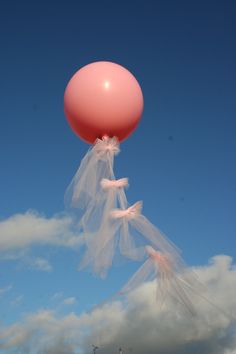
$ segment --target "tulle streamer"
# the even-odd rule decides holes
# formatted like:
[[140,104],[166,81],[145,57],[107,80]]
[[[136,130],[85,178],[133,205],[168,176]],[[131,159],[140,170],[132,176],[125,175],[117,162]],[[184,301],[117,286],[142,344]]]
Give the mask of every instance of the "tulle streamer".
[[119,253],[122,257],[137,261],[145,260],[143,264],[122,289],[120,293],[125,294],[135,289],[144,282],[156,279],[157,289],[157,302],[162,306],[168,296],[174,299],[190,313],[195,315],[195,310],[190,296],[197,288],[198,282],[196,277],[189,271],[181,257],[179,249],[156,227],[142,214],[142,201],[129,206],[124,189],[128,187],[128,178],[115,179],[113,168],[114,158],[119,152],[119,143],[116,137],[110,138],[105,136],[101,139],[97,139],[82,161],[76,174],[66,191],[65,200],[68,207],[83,209],[83,213],[78,224],[85,247],[85,251],[79,266],[79,271],[89,266],[94,273],[103,278],[107,275],[108,270],[112,266],[115,256]]

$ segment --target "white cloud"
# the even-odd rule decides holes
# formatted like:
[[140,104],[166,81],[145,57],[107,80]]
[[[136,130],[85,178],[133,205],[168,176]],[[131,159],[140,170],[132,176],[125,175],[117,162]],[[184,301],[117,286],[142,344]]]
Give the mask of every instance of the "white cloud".
[[12,300],[10,304],[13,306],[17,306],[21,305],[24,299],[24,295],[18,295],[17,297]]
[[53,245],[69,247],[76,247],[82,242],[76,230],[72,218],[65,215],[55,216],[48,218],[33,211],[29,211],[24,214],[17,214],[12,216],[7,219],[0,222],[0,253],[2,258],[17,258],[16,253],[24,252],[20,254],[23,256],[26,249],[34,245]]
[[63,302],[65,305],[72,305],[76,303],[76,298],[74,297],[71,297],[64,299]]
[[56,292],[56,293],[52,295],[51,300],[57,300],[62,298],[63,297],[63,293],[61,292]]
[[0,288],[0,296],[4,294],[12,289],[12,285],[9,285],[3,288]]
[[175,305],[169,302],[161,309],[156,306],[155,297],[155,283],[148,283],[136,290],[128,297],[127,302],[115,301],[96,308],[92,312],[79,315],[72,313],[60,318],[55,312],[42,310],[36,313],[29,315],[22,321],[7,327],[3,327],[0,333],[0,347],[9,353],[14,350],[18,353],[71,354],[78,353],[78,347],[83,354],[90,352],[92,343],[98,345],[102,354],[110,354],[117,351],[120,346],[124,348],[131,348],[134,354],[235,354],[236,350],[235,325],[236,309],[236,269],[232,267],[230,257],[224,256],[217,256],[212,259],[210,264],[196,269],[201,281],[205,283],[208,289],[206,296],[217,305],[215,306],[198,296],[193,299],[198,316],[188,316]]
[[31,262],[31,267],[35,269],[40,271],[51,272],[53,268],[52,269],[52,265],[51,265],[48,260],[38,257],[34,259]]
[[58,292],[54,294],[51,298],[51,300],[56,301],[60,300],[60,305],[74,305],[76,303],[76,299],[77,298],[73,297],[64,298],[64,294],[62,292]]

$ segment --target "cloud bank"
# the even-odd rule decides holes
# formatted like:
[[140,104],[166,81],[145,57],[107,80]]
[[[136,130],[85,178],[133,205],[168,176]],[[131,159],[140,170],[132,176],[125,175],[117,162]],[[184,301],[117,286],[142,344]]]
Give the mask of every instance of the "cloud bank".
[[[29,211],[23,214],[16,214],[3,221],[0,221],[0,254],[1,258],[15,258],[16,254],[20,257],[26,250],[35,245],[48,245],[68,247],[72,248],[76,247],[80,244],[81,240],[75,227],[75,225],[71,217],[64,215],[55,216],[48,218],[33,211]],[[38,268],[44,268],[48,266],[44,263],[38,261]]]
[[176,304],[169,301],[161,309],[156,306],[155,299],[155,283],[147,283],[129,295],[126,301],[117,300],[97,308],[90,312],[79,315],[71,313],[61,318],[55,312],[41,309],[36,313],[29,314],[20,321],[9,326],[2,325],[0,335],[0,347],[4,352],[58,354],[70,354],[81,353],[86,354],[92,351],[92,343],[99,346],[98,354],[110,354],[118,352],[119,347],[123,347],[123,353],[152,354],[236,354],[235,326],[236,322],[236,270],[230,257],[221,255],[212,258],[209,264],[195,269],[200,279],[206,286],[207,290],[204,294],[210,302],[197,294],[193,299],[197,312],[197,316],[190,316],[183,312]]

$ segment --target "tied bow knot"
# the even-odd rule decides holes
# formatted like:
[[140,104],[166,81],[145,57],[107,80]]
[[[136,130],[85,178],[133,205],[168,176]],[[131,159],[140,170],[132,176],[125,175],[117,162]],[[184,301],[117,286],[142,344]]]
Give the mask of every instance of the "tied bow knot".
[[116,180],[111,180],[103,178],[101,181],[101,187],[106,190],[106,189],[121,188],[128,186],[128,178],[124,178]]
[[124,210],[120,209],[116,209],[112,211],[111,212],[110,214],[112,218],[116,219],[125,218],[131,219],[135,218],[139,215],[141,214],[142,206],[142,202],[140,201],[138,202],[135,203],[135,204],[128,208]]
[[119,142],[117,138],[115,137],[109,138],[111,137],[105,136],[103,136],[102,139],[97,139],[94,146],[94,150],[98,153],[102,153],[107,152],[114,153],[112,154],[117,155],[120,151],[119,146]]

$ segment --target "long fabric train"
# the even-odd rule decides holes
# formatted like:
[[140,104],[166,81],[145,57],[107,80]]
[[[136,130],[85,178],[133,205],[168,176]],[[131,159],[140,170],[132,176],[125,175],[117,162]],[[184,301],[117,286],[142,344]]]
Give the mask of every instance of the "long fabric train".
[[[185,307],[191,313],[195,313],[187,290],[194,290],[193,279],[187,274],[185,265],[180,255],[180,250],[142,214],[142,202],[138,202],[131,206],[128,204],[125,193],[125,189],[128,185],[128,179],[124,178],[116,180],[113,171],[114,156],[119,153],[119,142],[115,137],[110,138],[105,135],[102,139],[98,139],[83,159],[77,172],[66,192],[65,200],[67,204],[75,208],[79,207],[84,210],[83,215],[80,220],[79,225],[85,245],[85,252],[78,269],[80,270],[90,266],[94,273],[104,278],[112,264],[115,256],[118,252],[123,257],[138,261],[148,258],[143,265],[124,287],[121,292],[125,294],[139,286],[144,281],[156,278],[158,286],[157,291],[157,300],[163,302],[166,296],[170,295]],[[145,246],[148,242],[150,246]]]

